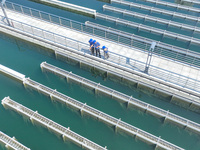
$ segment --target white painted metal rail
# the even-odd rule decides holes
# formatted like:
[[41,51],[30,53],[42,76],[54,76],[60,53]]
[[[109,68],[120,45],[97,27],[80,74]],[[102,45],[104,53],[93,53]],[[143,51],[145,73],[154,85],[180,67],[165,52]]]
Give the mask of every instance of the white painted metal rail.
[[153,33],[160,34],[164,36],[166,36],[178,39],[192,43],[198,44],[199,46],[200,42],[200,39],[195,38],[188,36],[180,34],[179,34],[165,30],[160,29],[148,26],[130,21],[118,18],[107,15],[101,14],[102,13],[97,13],[96,17],[99,18],[115,22],[116,23],[123,24],[121,25],[126,25],[131,27],[136,28],[139,30],[141,29],[142,30],[148,31]]
[[164,14],[174,16],[179,18],[186,19],[199,22],[200,21],[200,17],[198,17],[190,15],[179,13],[175,12],[162,9],[157,8],[144,5],[131,2],[122,0],[111,0],[112,3],[116,3],[129,6],[132,7],[138,8],[141,9],[148,10],[152,12],[155,12]]
[[180,28],[190,30],[196,32],[200,32],[200,28],[195,26],[187,25],[182,23],[176,22],[173,21],[160,18],[151,16],[150,15],[146,15],[141,13],[136,13],[138,12],[131,11],[124,9],[119,8],[107,5],[104,5],[103,8],[105,10],[112,11],[118,13],[122,13],[123,15],[127,15],[140,18],[147,20],[153,21],[164,24]]
[[125,122],[111,116],[85,104],[80,102],[61,93],[57,91],[43,85],[28,78],[26,78],[23,82],[23,83],[25,86],[29,86],[34,89],[43,93],[46,95],[49,95],[50,97],[63,103],[65,103],[70,106],[80,110],[82,114],[84,112],[90,115],[95,118],[97,118],[102,121],[114,126],[132,135],[135,135],[141,139],[153,144],[157,147],[163,148],[164,149],[179,150],[183,150],[183,149],[177,146],[151,134],[133,126]]
[[[150,39],[139,36],[125,32],[110,28],[101,27],[100,34],[99,31],[100,27],[96,32],[96,28],[89,27],[79,22],[75,21],[65,18],[51,14],[34,9],[20,5],[13,3],[11,3],[7,1],[5,4],[6,8],[13,11],[17,13],[21,13],[38,19],[38,18],[44,21],[44,20],[49,22],[61,25],[61,26],[76,30],[76,31],[84,33],[102,37],[121,44],[132,47],[137,47],[137,49],[144,51],[146,51],[146,47],[149,47],[150,45],[153,41]],[[200,57],[199,53],[168,44],[162,42],[158,42],[154,52],[160,56],[166,57],[175,60],[199,67],[200,65]],[[23,27],[27,28],[28,27],[30,28],[30,25],[29,25],[19,22],[16,23],[21,25],[17,25],[18,29],[22,30],[24,31]],[[44,31],[40,31],[40,36],[43,36]],[[25,31],[31,33],[31,29],[28,29]],[[16,20],[12,20],[15,25]],[[32,25],[31,28],[35,28]],[[78,44],[78,48],[79,46],[81,44]],[[38,27],[37,30],[39,30]],[[109,36],[106,35],[109,34]]]
[[139,100],[127,95],[102,85],[100,83],[96,83],[92,81],[67,71],[59,68],[50,64],[44,62],[40,64],[41,69],[42,69],[55,73],[68,79],[74,80],[75,81],[81,83],[81,85],[85,85],[89,87],[102,92],[106,94],[121,100],[122,101],[127,103],[127,105],[132,105],[142,109],[152,114],[155,114],[160,117],[165,118],[165,120],[169,120],[173,122],[177,123],[183,126],[191,129],[200,133],[200,124],[179,116],[170,112],[157,107]]
[[[6,145],[4,146],[9,149],[10,148],[14,150],[30,150],[30,148],[28,148],[17,141],[14,137],[12,138],[8,136],[7,135],[0,131],[0,142],[1,142]],[[5,99],[6,98],[2,99],[5,100]]]
[[47,128],[52,130],[59,134],[61,134],[64,139],[67,138],[74,142],[76,144],[80,145],[84,148],[92,150],[106,150],[106,148],[104,148],[93,142],[85,138],[70,130],[70,129],[63,126],[41,115],[35,111],[35,112],[28,108],[12,100],[8,97],[5,97],[2,101],[2,105],[5,106],[9,107],[21,114],[26,116],[30,118],[30,120],[33,120],[43,125]]
[[[198,8],[187,6],[179,4],[172,3],[160,0],[144,0],[144,1],[157,4],[166,6],[171,7],[178,9],[180,9],[190,11],[199,13],[200,11],[200,9]],[[200,5],[200,1],[198,1],[199,3]]]

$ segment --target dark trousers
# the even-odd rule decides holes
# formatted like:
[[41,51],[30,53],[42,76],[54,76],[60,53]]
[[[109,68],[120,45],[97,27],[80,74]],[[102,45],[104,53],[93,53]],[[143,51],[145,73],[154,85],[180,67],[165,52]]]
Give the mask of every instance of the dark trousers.
[[95,49],[96,51],[96,56],[99,54],[100,59],[101,58],[100,49]]
[[94,47],[92,47],[91,50],[91,54],[94,55]]

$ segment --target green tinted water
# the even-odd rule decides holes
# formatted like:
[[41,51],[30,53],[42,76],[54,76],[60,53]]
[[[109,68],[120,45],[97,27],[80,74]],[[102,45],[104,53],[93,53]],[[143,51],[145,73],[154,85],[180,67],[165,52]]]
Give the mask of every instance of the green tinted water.
[[[53,55],[46,53],[43,49],[27,43],[7,37],[1,34],[0,42],[2,51],[0,56],[1,64],[11,68],[23,74],[30,78],[76,99],[113,116],[142,129],[173,143],[190,150],[198,150],[200,146],[199,135],[195,134],[169,123],[164,123],[160,120],[150,115],[131,108],[127,109],[125,104],[122,104],[108,97],[100,95],[95,95],[93,91],[88,90],[74,83],[68,83],[63,79],[56,76],[50,73],[42,73],[42,72],[39,66],[41,62],[46,61],[57,66],[102,84],[125,93],[141,100],[160,107],[164,109],[169,110],[187,118],[200,123],[199,114],[186,110],[155,97],[149,94],[145,94],[140,91],[126,87],[108,80],[104,80],[100,77],[95,77],[90,73],[81,69],[77,66],[69,65],[60,61],[55,59]],[[79,113],[56,102],[52,102],[49,98],[37,92],[30,89],[25,89],[23,85],[3,75],[0,75],[0,99],[2,99],[6,96],[8,96],[27,107],[33,110],[38,110],[39,113],[47,117],[64,126],[69,127],[74,131],[87,138],[103,146],[108,146],[108,149],[121,150],[121,149],[132,150],[130,149],[146,150],[153,149],[153,147],[133,138],[133,137],[123,133],[115,133],[113,128],[102,123],[87,116],[82,117]],[[0,105],[0,120],[1,118],[0,130],[4,132],[10,136],[14,136],[21,142],[32,149],[42,150],[45,149],[60,149],[58,150],[67,149],[81,149],[70,142],[64,143],[61,138],[56,136],[40,126],[34,126],[28,121],[23,119],[21,116],[14,112],[6,110]]]
[[[45,61],[89,79],[107,86],[124,93],[132,96],[141,100],[182,116],[196,122],[200,123],[199,114],[197,114],[169,103],[168,101],[143,92],[136,89],[131,89],[118,83],[115,83],[109,80],[103,80],[102,77],[96,77],[89,72],[81,69],[77,66],[67,64],[55,59],[53,54],[48,53],[41,48],[31,44],[0,34],[1,36],[0,40],[1,48],[0,63],[23,74],[30,78],[47,86],[57,90],[67,95],[91,106],[117,118],[120,118],[124,121],[151,133],[177,145],[189,150],[200,150],[200,136],[169,123],[163,123],[163,121],[137,110],[130,108],[127,109],[125,104],[122,104],[108,97],[100,95],[95,95],[94,92],[73,83],[68,83],[63,79],[56,76],[50,73],[42,73],[40,67],[40,63]],[[70,127],[74,131],[83,136],[103,146],[108,146],[108,149],[117,150],[129,150],[133,149],[140,150],[148,150],[153,149],[153,147],[126,134],[122,133],[115,133],[113,128],[102,123],[87,116],[82,117],[79,113],[56,102],[52,102],[49,98],[35,91],[29,89],[25,89],[20,83],[0,74],[0,99],[2,99],[6,96],[8,96],[31,109],[36,110],[43,115],[66,127]],[[1,121],[0,126],[0,130],[11,136],[15,136],[20,142],[34,150],[42,150],[46,149],[53,150],[57,149],[59,150],[66,149],[77,150],[81,148],[70,142],[64,143],[60,137],[56,137],[53,133],[49,133],[49,131],[39,126],[34,126],[28,121],[23,119],[21,116],[14,112],[6,110],[0,105],[0,117]],[[94,20],[91,18],[60,10],[25,0],[18,1],[12,0],[14,2],[65,17],[82,22],[89,20],[95,22],[103,24],[141,35],[160,40],[160,36],[149,34],[142,32],[137,33],[137,30],[127,28],[99,20]],[[105,3],[93,0],[88,0],[86,5],[86,0],[82,1],[79,0],[75,1],[66,1],[69,2],[96,9],[98,12],[102,12],[102,5],[107,3]],[[148,22],[144,22],[148,25],[150,25],[165,29],[167,26],[161,26]],[[164,38],[163,41],[174,43],[174,39]],[[188,44],[180,41],[178,45],[186,47]],[[134,18],[134,21],[142,23],[144,21]],[[196,51],[200,48],[196,46],[193,46]],[[161,16],[165,18],[171,18],[168,16]],[[168,29],[176,31],[176,29],[170,28]],[[195,24],[193,23],[188,21],[188,24]],[[184,33],[190,35],[189,31]],[[133,19],[126,16],[126,19]],[[136,10],[139,12],[143,10]],[[181,19],[178,19],[181,23]]]

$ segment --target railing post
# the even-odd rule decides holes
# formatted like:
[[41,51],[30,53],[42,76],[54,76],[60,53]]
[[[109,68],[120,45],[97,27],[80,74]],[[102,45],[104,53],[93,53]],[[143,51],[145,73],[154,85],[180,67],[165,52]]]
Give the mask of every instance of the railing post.
[[81,30],[83,33],[83,25],[81,23]]
[[144,73],[147,73],[148,75],[148,70],[150,66],[151,61],[153,52],[156,45],[156,42],[152,42],[151,46],[149,50],[146,62]]
[[118,44],[119,42],[119,34],[118,36]]
[[39,14],[41,20],[42,19],[41,12],[39,10]]
[[50,14],[48,14],[50,22],[52,22],[51,19]]
[[131,47],[133,47],[133,39],[131,37]]
[[70,19],[70,28],[72,28],[72,23]]
[[33,16],[32,13],[31,9],[29,7],[29,9],[31,16]]
[[15,8],[12,2],[12,7],[14,11],[15,9]]
[[61,26],[62,24],[60,17],[59,16],[59,22]]
[[6,0],[2,0],[1,5],[1,7],[7,22],[9,26],[11,26],[10,21],[9,21],[5,10],[3,5],[4,5]]
[[21,11],[24,15],[24,12],[22,6],[20,6]]
[[107,37],[106,31],[105,30],[105,40]]

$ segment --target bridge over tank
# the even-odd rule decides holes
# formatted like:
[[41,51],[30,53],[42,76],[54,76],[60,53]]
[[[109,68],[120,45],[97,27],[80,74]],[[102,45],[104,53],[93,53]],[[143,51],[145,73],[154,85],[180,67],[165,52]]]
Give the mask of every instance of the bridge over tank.
[[[42,16],[44,12],[38,12],[40,20],[33,17],[29,15],[25,15],[27,10],[31,12],[32,11],[30,8],[26,8],[18,7],[23,10],[24,14],[18,13],[11,11],[7,11],[10,17],[20,20],[18,21],[10,19],[14,27],[10,27],[4,24],[6,23],[0,24],[2,31],[14,35],[25,40],[36,43],[49,48],[54,50],[56,56],[62,56],[66,58],[71,58],[80,62],[87,62],[88,65],[95,67],[118,76],[124,77],[138,82],[135,82],[139,85],[144,85],[149,87],[153,89],[159,89],[156,91],[164,91],[171,94],[173,98],[176,96],[182,99],[186,99],[185,101],[189,103],[189,107],[197,102],[193,103],[194,100],[199,101],[199,93],[192,91],[188,92],[184,89],[179,87],[177,91],[177,85],[172,85],[166,81],[160,80],[155,80],[155,78],[141,72],[139,72],[127,67],[127,64],[136,64],[137,62],[137,67],[141,67],[141,62],[142,61],[144,63],[146,59],[146,53],[137,50],[123,45],[114,43],[110,41],[105,40],[101,38],[95,37],[100,43],[104,43],[106,45],[110,45],[109,49],[113,56],[113,59],[105,60],[92,56],[88,54],[88,45],[86,46],[85,42],[88,42],[84,39],[89,39],[90,35],[86,34],[82,29],[88,29],[88,25],[87,27],[80,23],[80,30],[76,31],[68,28],[64,28],[63,26],[62,18],[58,17],[56,18],[61,21],[58,25],[52,23],[53,19],[50,18],[54,18],[49,15],[51,22],[41,20]],[[184,83],[188,85],[197,89],[200,76],[199,78],[198,74],[199,70],[190,66],[186,66],[183,64],[179,64],[170,60],[161,58],[154,56],[152,62],[152,69],[154,63],[161,65],[161,68],[165,68],[167,62],[169,68],[165,69],[163,76],[167,79],[171,79],[180,83]],[[184,82],[178,77],[172,79],[171,76],[174,73],[181,76],[185,74],[185,67],[193,72],[193,73],[186,76],[189,80],[185,80]],[[134,59],[129,57],[139,57],[140,61],[131,61]],[[67,20],[73,29],[74,22],[70,20]],[[170,69],[174,69],[174,71],[170,73]],[[191,85],[195,79],[196,83]],[[156,75],[160,74],[157,70]],[[75,22],[77,27],[78,22]],[[49,31],[46,31],[47,26]],[[116,50],[116,53],[112,52]],[[123,55],[120,55],[121,51]],[[192,82],[189,81],[192,79]]]
[[[0,131],[0,142],[4,144],[6,145],[4,146],[8,149],[19,150],[30,150],[30,148],[28,148],[20,143],[15,139],[15,137],[12,138],[7,135],[4,133]],[[4,97],[3,101],[5,99]]]
[[46,70],[50,72],[52,72],[63,77],[67,79],[67,81],[70,79],[81,84],[93,89],[95,89],[95,93],[99,91],[107,95],[112,96],[112,98],[116,98],[116,99],[127,103],[127,107],[130,105],[135,106],[147,112],[159,117],[164,118],[164,121],[167,120],[178,124],[184,127],[185,128],[191,129],[196,132],[199,133],[200,133],[200,124],[194,122],[179,116],[170,112],[157,107],[139,100],[127,95],[102,85],[100,83],[96,83],[92,81],[67,71],[59,68],[50,64],[44,62],[40,64],[40,66],[42,70]]
[[[141,18],[147,20],[153,21],[156,22],[170,26],[178,27],[178,28],[190,30],[194,32],[200,32],[200,28],[195,26],[188,25],[181,23],[173,21],[160,18],[151,16],[152,15],[148,15],[140,13],[138,13],[133,11],[125,10],[127,9],[122,9],[120,8],[107,5],[103,5],[103,10],[106,10],[118,13],[123,13],[121,14],[125,15]],[[101,15],[100,13],[99,15]],[[97,16],[98,18],[98,15]]]
[[[69,127],[67,128],[45,117],[40,114],[36,111],[32,111],[32,110],[10,99],[9,97],[5,97],[2,101],[2,105],[7,108],[10,108],[23,115],[24,116],[29,117],[33,124],[34,121],[51,130],[58,134],[62,135],[64,141],[67,139],[69,139],[76,144],[81,146],[81,147],[85,149],[96,150],[106,150],[106,148],[101,147],[101,146],[87,139],[72,131],[71,131]],[[24,149],[19,149],[22,150]]]
[[171,37],[173,38],[182,40],[187,42],[194,43],[200,45],[200,39],[199,39],[192,37],[176,33],[165,30],[160,29],[153,27],[141,24],[126,20],[115,17],[109,16],[111,15],[106,15],[99,13],[97,13],[96,17],[101,19],[105,19],[106,20],[115,22],[116,24],[120,24],[128,26],[135,28],[137,28],[139,30],[143,30],[163,35],[163,37],[166,36]]
[[177,17],[179,18],[186,19],[198,22],[200,21],[200,17],[198,17],[190,15],[180,13],[166,10],[165,9],[161,9],[157,8],[144,5],[132,2],[121,0],[111,0],[111,3],[116,3],[128,6],[137,8],[147,10],[151,12],[155,12],[164,14]]
[[[67,27],[71,29],[73,29],[84,34],[89,34],[94,36],[100,36],[102,38],[116,42],[119,44],[122,44],[127,46],[132,49],[146,52],[148,48],[152,44],[153,40],[132,34],[125,33],[121,31],[117,30],[114,33],[112,28],[107,28],[105,31],[105,28],[91,28],[81,23],[57,16],[44,12],[34,9],[20,5],[14,3],[6,2],[6,8],[18,13],[22,13],[24,15],[28,15],[28,16],[41,19],[43,21],[57,24],[63,27]],[[199,53],[178,47],[164,43],[163,43],[159,41],[156,46],[154,52],[156,54],[163,57],[172,59],[175,61],[180,61],[187,64],[194,66],[200,67],[200,55]],[[28,20],[26,23],[28,25],[32,20],[26,18],[22,18],[22,16],[16,16],[20,18],[21,18],[21,19],[17,20],[17,21]],[[17,28],[22,30],[26,30],[25,32],[28,32],[26,28],[26,27],[21,24],[16,26]],[[36,20],[30,24],[42,29],[47,29],[40,26],[38,26],[39,22],[38,21],[35,25]],[[66,35],[70,37],[75,38],[72,33]],[[82,41],[80,42],[85,42],[86,37],[82,39],[78,39]],[[44,35],[39,34],[44,38],[48,38],[49,34],[45,37],[44,36],[46,35]],[[59,34],[61,33],[56,31],[58,30],[50,30],[52,31]],[[36,30],[34,34],[34,36],[38,34]],[[17,19],[13,17],[9,15],[9,17],[13,18],[14,20]],[[119,45],[115,49],[121,48]],[[63,32],[61,35],[65,35]],[[45,24],[45,26],[50,26]],[[90,36],[86,38],[91,38]],[[99,31],[101,34],[99,35]],[[110,51],[113,49],[109,49]]]

